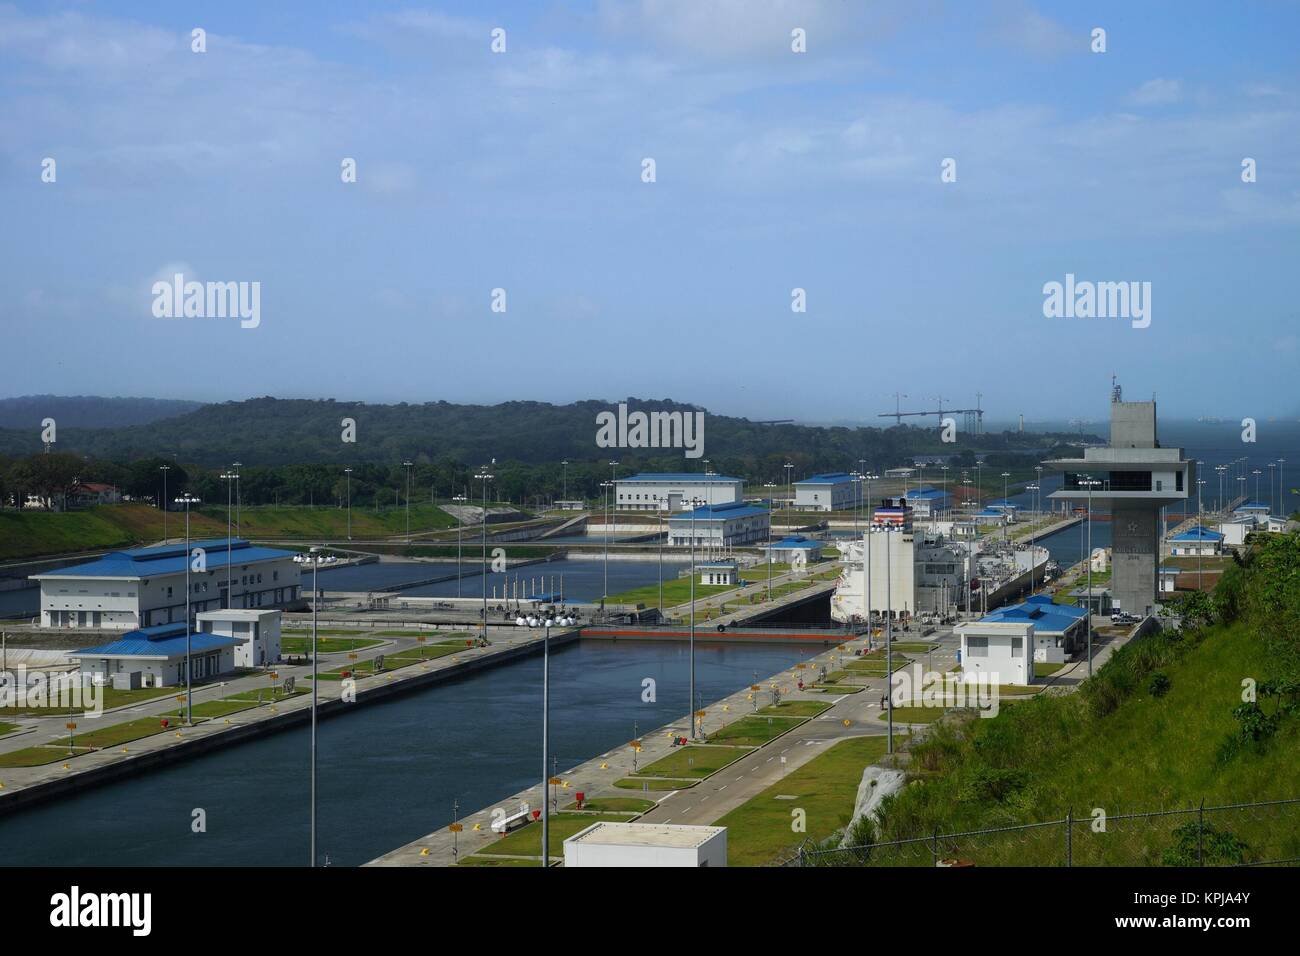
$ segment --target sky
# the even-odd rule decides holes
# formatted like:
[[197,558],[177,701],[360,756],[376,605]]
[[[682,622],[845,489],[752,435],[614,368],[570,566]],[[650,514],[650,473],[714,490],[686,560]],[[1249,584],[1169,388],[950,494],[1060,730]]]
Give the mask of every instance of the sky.
[[[216,401],[266,395],[394,402],[677,398],[719,413],[812,421],[864,421],[893,408],[976,403],[1000,420],[1103,417],[1112,373],[1132,398],[1156,394],[1164,415],[1299,415],[1300,315],[1296,286],[1300,231],[1300,4],[1268,3],[847,2],[836,0],[597,0],[569,3],[146,3],[0,3],[0,337],[6,357],[0,397],[37,393],[127,395]],[[1085,281],[1150,283],[1148,321],[1044,315],[1045,284]],[[256,327],[227,317],[161,317],[157,281],[179,274],[194,282],[259,283]]]

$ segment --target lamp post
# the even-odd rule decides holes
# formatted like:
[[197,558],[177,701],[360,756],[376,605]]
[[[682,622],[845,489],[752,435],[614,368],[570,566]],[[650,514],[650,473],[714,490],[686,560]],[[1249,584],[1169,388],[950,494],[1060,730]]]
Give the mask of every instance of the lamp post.
[[1031,495],[1031,508],[1032,514],[1030,520],[1030,593],[1033,594],[1035,583],[1035,567],[1036,509],[1034,502],[1039,487],[1037,483],[1032,483],[1026,487]]
[[940,466],[942,477],[941,475],[942,487],[942,500],[946,510],[948,509],[947,482],[947,472],[949,471],[949,467],[946,463]]
[[164,542],[168,537],[168,516],[169,506],[167,490],[167,474],[170,469],[169,465],[163,465],[158,468],[162,472],[163,478],[163,491],[161,500],[164,512]]
[[237,536],[242,535],[242,526],[241,522],[242,514],[242,491],[240,478],[241,474],[242,462],[235,461],[231,464],[236,475],[235,490],[235,498],[236,514],[235,531]]
[[793,506],[792,475],[793,464],[788,462],[783,465],[786,472],[787,482],[787,499],[791,507]]
[[350,480],[353,469],[347,466],[344,470],[346,478],[346,496],[347,518],[347,536],[349,541],[352,541],[351,513]]
[[404,460],[403,463],[406,473],[406,498],[405,502],[406,522],[406,539],[409,545],[411,541],[410,516],[409,508],[410,502],[411,478],[411,469],[414,463],[409,460]]
[[1214,467],[1218,477],[1218,483],[1217,510],[1221,516],[1224,514],[1223,484],[1224,477],[1224,473],[1227,469],[1227,465],[1221,464]]
[[1011,515],[1011,507],[1008,495],[1008,486],[1009,472],[1004,471],[1001,475],[1004,480],[1004,495],[1003,499],[1004,507],[1004,520],[1003,524],[1004,532],[1004,539],[1009,539],[1009,519]]
[[[767,563],[768,567],[767,600],[770,604],[772,600],[773,550],[773,530],[772,513],[773,509],[769,509],[769,525]],[[775,491],[779,486],[770,482],[764,484],[764,488],[769,490],[773,505],[775,500]]]
[[1085,605],[1086,617],[1088,677],[1092,678],[1093,670],[1092,637],[1092,566],[1091,527],[1092,511],[1091,507],[1092,489],[1102,483],[1090,476],[1084,476],[1079,480],[1079,484],[1087,487],[1087,541],[1085,558],[1087,579],[1087,597]]
[[[457,598],[462,597],[462,579],[463,575],[462,562],[462,542],[463,522],[458,514],[457,519],[458,545],[458,574],[457,576],[458,588]],[[469,501],[466,494],[452,496],[452,502],[463,503]]]
[[863,541],[864,583],[865,591],[865,605],[867,621],[868,644],[870,650],[874,644],[871,576],[871,565],[870,544],[874,530],[874,512],[871,496],[871,481],[879,477],[870,473],[863,475],[866,488],[867,531]]
[[690,579],[689,646],[689,703],[690,739],[693,741],[697,739],[695,708],[695,578],[696,511],[704,504],[703,499],[696,497],[690,499],[691,513],[690,562]]
[[568,499],[567,492],[567,467],[569,463],[566,459],[561,462],[563,468],[562,491],[562,496],[566,503]]
[[1256,503],[1260,500],[1259,483],[1259,479],[1262,473],[1260,469],[1254,469],[1252,473],[1255,475],[1255,489],[1256,493],[1254,497]]
[[486,643],[487,637],[488,607],[487,602],[487,560],[486,537],[486,513],[488,484],[494,476],[488,473],[485,466],[480,473],[474,476],[476,480],[482,481],[482,560],[481,582],[482,586],[482,638]]
[[227,512],[227,580],[226,603],[227,608],[233,607],[232,545],[231,532],[232,508],[232,487],[237,475],[232,472],[223,472],[219,477],[226,482],[228,491]]
[[599,483],[602,491],[603,529],[604,540],[603,553],[603,581],[601,605],[601,612],[604,613],[608,596],[608,531],[610,519],[610,511],[609,498],[614,492],[614,483],[608,481]]
[[1205,479],[1197,479],[1198,489],[1197,544],[1197,588],[1200,592],[1202,588],[1202,553],[1205,537],[1205,530],[1203,524],[1202,489],[1206,482]]
[[542,855],[541,864],[544,868],[549,866],[549,822],[550,818],[549,801],[547,800],[549,751],[549,643],[552,620],[548,615],[544,623],[543,660],[543,703],[542,726],[542,801],[543,805],[542,828]]
[[318,620],[317,611],[319,595],[318,580],[318,573],[320,558],[318,547],[312,547],[310,551],[313,565],[312,622],[312,683],[311,696],[310,771],[311,784],[310,841],[311,867],[317,867],[316,841],[317,821],[317,704],[318,670],[317,666],[318,652]]
[[191,652],[191,588],[190,575],[192,563],[192,556],[190,552],[190,505],[201,503],[200,499],[186,492],[175,501],[184,504],[186,519],[186,716],[186,725],[192,725],[192,675]]
[[892,583],[891,576],[892,554],[892,526],[886,525],[884,529],[886,548],[886,559],[885,563],[887,579],[886,588],[887,594],[886,643],[886,688],[888,733],[887,754],[894,754],[892,703]]
[[[971,610],[973,585],[975,576],[974,572],[975,568],[973,560],[973,541],[976,523],[972,516],[969,526],[967,537],[967,548],[968,552],[966,574],[966,611],[969,616]],[[968,475],[964,474],[961,480],[962,484],[966,489],[968,500],[971,481]]]
[[611,471],[611,478],[609,484],[609,508],[606,516],[604,542],[604,583],[603,587],[604,601],[608,599],[608,569],[609,547],[609,530],[610,522],[616,513],[616,469],[619,461],[610,461]]

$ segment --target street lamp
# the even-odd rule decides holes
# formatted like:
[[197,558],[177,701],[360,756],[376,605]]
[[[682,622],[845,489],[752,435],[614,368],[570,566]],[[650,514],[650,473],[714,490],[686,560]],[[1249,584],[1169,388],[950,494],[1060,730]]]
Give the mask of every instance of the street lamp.
[[242,526],[241,522],[242,514],[242,492],[240,479],[242,464],[241,462],[236,461],[231,464],[236,474],[235,491],[236,519],[235,526],[235,531],[237,536],[242,535]]
[[569,463],[567,460],[562,460],[563,472],[562,495],[564,500],[567,502],[568,498],[567,493],[567,467]]
[[[1009,472],[1004,471],[1001,475],[1004,480],[1004,495],[1003,499],[1004,509],[1004,520],[1003,524],[1004,530],[1004,539],[1009,539],[1009,519],[1011,515],[1010,504],[1008,494],[1008,484]],[[1032,553],[1031,555],[1031,564],[1032,562]]]
[[1091,507],[1092,489],[1101,485],[1100,481],[1089,476],[1083,476],[1077,483],[1087,488],[1087,543],[1085,556],[1087,579],[1087,599],[1085,604],[1087,629],[1087,647],[1088,677],[1092,678],[1093,670],[1092,637],[1092,567],[1091,526],[1092,512]]
[[877,479],[877,475],[868,473],[863,476],[866,486],[867,512],[867,528],[866,535],[863,540],[863,553],[865,597],[865,604],[867,620],[868,648],[872,648],[874,643],[871,577],[871,563],[870,548],[871,536],[874,530],[874,513],[871,496],[871,481]]
[[619,461],[610,461],[611,471],[611,479],[609,483],[609,508],[606,515],[604,541],[604,590],[605,600],[608,596],[608,568],[609,546],[609,529],[610,521],[616,513],[616,469]]
[[487,639],[488,608],[487,601],[487,564],[486,531],[487,498],[488,484],[494,476],[488,473],[485,466],[474,478],[482,481],[482,561],[481,581],[482,587],[482,638],[486,643]]
[[[462,540],[463,522],[461,516],[457,515],[457,521],[458,543],[458,574],[457,576],[458,588],[457,598],[462,597]],[[466,494],[452,496],[452,502],[463,503],[469,501]]]
[[[769,526],[767,563],[768,567],[767,600],[770,604],[772,600],[773,548],[773,525],[772,516],[773,508],[769,508]],[[771,499],[774,504],[775,498],[775,491],[779,486],[774,483],[764,483],[764,488],[770,490]]]
[[346,477],[347,522],[347,536],[349,541],[352,541],[351,513],[350,480],[353,469],[347,466],[344,470]]
[[410,502],[411,470],[413,463],[409,460],[404,460],[402,463],[406,471],[406,499],[405,503],[406,521],[406,540],[409,545],[411,541],[410,516],[409,508]]
[[552,619],[548,616],[544,623],[543,660],[543,704],[542,727],[542,801],[543,805],[542,828],[542,855],[541,864],[545,869],[549,864],[549,836],[550,802],[547,798],[549,751],[549,644]]
[[166,541],[168,536],[168,516],[169,506],[167,494],[167,473],[170,469],[169,465],[165,465],[158,467],[163,475],[163,485],[162,502],[164,513],[164,541]]
[[791,474],[794,466],[788,462],[783,465],[786,472],[787,482],[787,499],[790,506],[793,506],[793,498]]
[[690,498],[690,739],[697,739],[695,732],[695,513],[705,502],[705,498]]
[[318,572],[320,561],[319,547],[312,547],[309,552],[312,557],[313,571],[312,615],[312,672],[310,754],[311,802],[310,821],[311,825],[310,842],[311,867],[316,867],[317,863],[316,842],[317,798],[317,707],[318,669],[317,665],[318,653],[318,617],[317,612],[319,595],[318,580]]
[[191,589],[190,575],[192,564],[192,556],[190,552],[190,506],[201,503],[201,500],[186,491],[181,497],[175,499],[175,503],[184,504],[186,519],[186,724],[192,726],[192,686],[191,677],[192,673],[191,656]]
[[223,472],[219,477],[227,483],[228,496],[227,507],[227,577],[226,608],[233,607],[232,547],[231,531],[232,511],[232,492],[233,482],[239,477],[233,472]]

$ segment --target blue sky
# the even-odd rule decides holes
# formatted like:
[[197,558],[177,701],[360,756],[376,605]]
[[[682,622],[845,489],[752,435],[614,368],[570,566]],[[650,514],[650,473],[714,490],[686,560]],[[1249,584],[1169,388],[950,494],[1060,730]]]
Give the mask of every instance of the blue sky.
[[[1165,414],[1299,415],[1300,311],[1295,289],[1300,232],[1300,6],[1289,3],[1154,3],[861,3],[838,0],[600,0],[584,3],[0,3],[0,322],[7,357],[0,396],[41,392],[223,399],[266,394],[389,401],[674,397],[724,413],[820,421],[874,418],[901,390],[911,403],[982,403],[999,419],[1096,415],[1114,372],[1133,395],[1157,394]],[[153,317],[151,282],[179,270],[197,281],[260,281],[261,324]],[[1043,286],[1065,278],[1152,283],[1152,324],[1043,317]],[[358,182],[340,182],[342,158],[356,158]],[[190,52],[192,28],[207,30],[207,53]],[[1241,183],[1242,158],[1257,161],[1258,182]],[[1106,29],[1106,53],[1089,51],[1092,28]],[[807,31],[807,53],[789,51],[793,28]],[[807,313],[791,313],[794,287],[807,290]],[[492,288],[506,289],[507,312],[490,311]],[[940,182],[940,162],[956,159],[957,182]],[[57,182],[41,182],[43,158],[57,160]],[[494,27],[506,30],[506,53],[489,50]],[[641,182],[643,158],[656,160],[657,182]]]

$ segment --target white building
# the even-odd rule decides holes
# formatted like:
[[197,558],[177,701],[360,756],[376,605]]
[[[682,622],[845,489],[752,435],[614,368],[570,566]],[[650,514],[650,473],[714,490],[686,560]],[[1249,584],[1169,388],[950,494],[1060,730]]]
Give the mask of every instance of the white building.
[[959,635],[962,672],[966,679],[974,675],[985,675],[995,685],[1029,685],[1032,680],[1032,650],[1034,646],[1034,624],[1030,622],[979,621],[959,624],[953,630]]
[[770,513],[767,508],[737,502],[718,506],[703,506],[687,513],[674,515],[668,519],[668,542],[669,546],[686,547],[693,543],[695,547],[715,551],[765,540],[769,536]]
[[1160,593],[1173,593],[1176,589],[1176,582],[1179,575],[1183,571],[1180,567],[1162,564],[1158,569],[1159,579],[1159,589]]
[[692,500],[698,500],[706,504],[719,505],[742,502],[743,498],[743,483],[741,479],[708,473],[646,473],[616,480],[616,510],[679,512],[689,507]]
[[696,568],[699,575],[699,583],[703,585],[723,585],[730,586],[736,584],[737,574],[737,567],[735,561],[723,561],[697,564]]
[[727,867],[727,831],[726,827],[686,825],[608,822],[597,822],[563,841],[565,867]]
[[852,509],[857,502],[857,493],[856,482],[852,475],[842,472],[815,474],[794,484],[795,495],[794,506],[796,510],[811,511],[834,511]]
[[234,649],[234,663],[236,667],[259,667],[279,661],[281,654],[281,611],[270,609],[227,609],[200,613],[196,617],[196,625],[199,631],[231,638],[239,642]]
[[823,543],[815,539],[794,535],[782,539],[763,549],[768,552],[772,563],[795,563],[802,560],[806,565],[820,561]]
[[[30,576],[41,588],[41,626],[49,628],[83,628],[129,630],[185,620],[187,551],[184,543],[112,552],[94,561]],[[191,542],[190,549],[201,549],[204,570],[189,572],[191,612],[200,612],[226,607],[263,608],[287,605],[299,598],[300,574],[291,551],[251,546],[248,541],[219,539]]]
[[[79,663],[83,680],[123,688],[181,686],[185,684],[185,663],[187,656],[186,625],[181,622],[132,630],[106,644],[70,652],[68,656]],[[236,639],[212,633],[190,632],[188,643],[188,656],[191,663],[191,682],[210,678],[235,670],[234,651]]]
[[928,518],[937,516],[951,507],[951,496],[943,490],[934,488],[930,486],[924,486],[908,491],[905,496],[906,504],[912,508],[914,516],[920,518]]
[[1209,556],[1219,554],[1224,535],[1199,526],[1195,526],[1189,530],[1173,536],[1170,540],[1170,555],[1175,556]]

